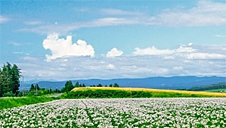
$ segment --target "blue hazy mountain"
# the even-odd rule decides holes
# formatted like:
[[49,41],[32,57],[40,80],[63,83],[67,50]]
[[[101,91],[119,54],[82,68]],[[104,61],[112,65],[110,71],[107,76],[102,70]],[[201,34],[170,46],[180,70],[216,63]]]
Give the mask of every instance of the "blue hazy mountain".
[[[87,86],[91,85],[95,85],[99,84],[106,85],[117,83],[121,86],[119,87],[129,87],[136,88],[134,87],[145,88],[165,89],[188,89],[194,87],[202,86],[219,83],[226,82],[226,77],[215,77],[217,76],[210,77],[206,77],[186,76],[175,76],[173,77],[158,77],[138,78],[130,78],[114,79],[104,80],[98,79],[78,80],[72,80],[73,83],[80,82],[78,83],[84,84]],[[38,82],[37,82],[41,88],[61,89],[64,85],[66,82],[67,81],[40,81]],[[32,82],[31,83],[27,82],[24,82],[27,84],[22,84],[20,87],[20,89],[29,89],[30,85],[35,82],[30,81]]]

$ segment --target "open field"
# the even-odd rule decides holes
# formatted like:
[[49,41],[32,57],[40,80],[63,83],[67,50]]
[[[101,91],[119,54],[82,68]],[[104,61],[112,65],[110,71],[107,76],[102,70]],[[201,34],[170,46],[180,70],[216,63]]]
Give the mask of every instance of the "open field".
[[120,127],[164,127],[198,127],[202,128],[207,127],[226,127],[226,99],[222,98],[169,98],[165,99],[159,98],[149,98],[151,99],[143,98],[136,99],[138,98],[131,99],[127,98],[128,99],[69,99],[59,100],[20,107],[10,109],[2,110],[0,112],[0,127],[11,127],[15,126],[20,127],[97,127],[102,128],[109,127],[107,128]]
[[54,100],[54,98],[50,97],[39,96],[37,97],[6,97],[0,98],[0,110],[10,108],[21,106],[26,105],[39,103],[46,102]]
[[86,87],[84,88],[74,88],[71,92],[70,91],[66,97],[67,98],[88,98],[86,97],[93,98],[129,98],[148,97],[226,97],[226,94],[222,93],[205,92],[201,91],[189,91],[171,90],[167,90],[153,89],[135,88],[127,88],[109,87]]

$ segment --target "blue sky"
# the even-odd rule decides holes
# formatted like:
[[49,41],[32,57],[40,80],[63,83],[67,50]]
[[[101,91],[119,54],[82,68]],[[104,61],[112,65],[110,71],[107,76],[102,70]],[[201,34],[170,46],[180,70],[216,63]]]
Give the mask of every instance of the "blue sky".
[[187,1],[175,0],[148,1],[144,0],[120,1],[114,1],[110,0],[104,1],[88,0],[84,1],[80,0],[55,1],[51,0],[33,0],[29,1],[11,0],[12,1],[2,0],[0,3],[0,54],[0,64],[2,65],[7,62],[15,63],[21,68],[26,80],[38,79],[43,80],[87,79],[92,78],[103,78],[101,79],[132,77],[167,76],[181,76],[185,75],[206,76],[226,76],[226,69],[225,65],[226,57],[226,2],[223,0],[214,0],[210,1],[202,0],[191,0]]

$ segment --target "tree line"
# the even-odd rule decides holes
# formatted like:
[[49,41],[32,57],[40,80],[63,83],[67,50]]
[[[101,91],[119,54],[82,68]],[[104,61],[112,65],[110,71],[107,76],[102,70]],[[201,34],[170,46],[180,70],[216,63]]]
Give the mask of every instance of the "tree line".
[[[61,89],[61,92],[68,92],[72,90],[73,88],[80,87],[88,87],[84,84],[82,84],[78,82],[75,83],[75,85],[73,85],[72,81],[68,81],[64,84],[66,85]],[[89,87],[118,87],[120,86],[116,83],[108,85],[96,84],[98,85],[92,84],[94,85],[89,85]]]
[[17,66],[16,64],[11,65],[11,64],[7,62],[8,63],[4,64],[2,68],[0,68],[0,97],[5,96],[17,96],[19,92],[20,80],[19,81],[20,77],[20,73],[21,74],[20,70]]
[[59,93],[62,91],[58,89],[54,89],[48,88],[50,89],[44,88],[40,88],[38,84],[38,83],[34,84],[31,84],[30,89],[28,90],[23,90],[19,92],[18,96],[39,96],[48,94]]
[[220,89],[226,89],[226,83],[217,83],[219,84],[214,84],[205,86],[195,87],[188,89],[190,91],[203,91],[207,90]]
[[[40,88],[38,84],[39,83],[33,84],[32,83],[29,90],[25,90],[21,91],[20,92],[18,96],[39,96],[48,94],[57,93],[69,92],[70,91],[74,88],[79,87],[88,87],[84,84],[80,84],[82,83],[76,82],[73,86],[73,82],[71,81],[66,81],[66,82],[64,86],[61,90],[57,89],[54,89],[54,90],[50,88],[51,89],[44,88]],[[120,86],[116,83],[108,85],[96,84],[98,85],[89,85],[89,87],[118,87]]]

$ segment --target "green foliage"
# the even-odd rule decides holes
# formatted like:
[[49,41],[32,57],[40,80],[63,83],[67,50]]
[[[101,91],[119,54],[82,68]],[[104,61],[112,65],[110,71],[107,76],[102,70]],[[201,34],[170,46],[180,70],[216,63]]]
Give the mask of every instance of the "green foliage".
[[[67,92],[71,91],[74,87],[72,83],[72,81],[68,81],[65,83],[65,87],[62,88],[62,92]],[[80,85],[79,84],[79,86],[80,86]]]
[[113,87],[118,87],[120,86],[116,83],[115,82]]
[[216,89],[206,90],[204,91],[211,92],[215,92],[226,93],[226,88],[224,89]]
[[34,91],[35,89],[34,85],[32,84],[31,83],[30,91]]
[[[90,85],[90,87],[108,87],[108,85],[103,85],[100,83],[96,85],[92,84],[94,85]],[[78,82],[77,81],[74,87],[88,87],[84,84],[81,84]],[[113,84],[115,85],[110,84],[109,87],[118,87],[120,86],[116,83]],[[65,88],[63,88],[64,90],[63,91],[65,92]]]
[[217,84],[214,84],[205,86],[190,88],[192,89],[187,89],[190,91],[203,91],[208,90],[221,89],[226,89],[226,83],[221,83]]
[[34,89],[35,87],[35,90],[40,90],[40,88],[36,82]]
[[3,66],[0,70],[0,97],[4,95],[6,93],[11,92],[16,96],[17,96],[19,92],[20,80],[19,82],[20,74],[20,69],[16,66],[18,65],[13,64],[13,66],[9,63],[5,63],[7,64]]
[[29,90],[24,90],[20,91],[18,95],[19,97],[24,96],[41,96],[49,94],[58,93],[62,92],[61,91],[57,89],[53,90],[50,88],[51,89],[40,88],[37,83],[34,87],[34,84],[31,84],[31,86]]
[[7,92],[3,94],[3,97],[15,97],[15,94],[11,91],[9,92]]
[[99,98],[142,98],[159,97],[211,97],[206,95],[192,94],[179,93],[171,92],[159,92],[141,91],[135,91],[117,90],[111,90],[105,89],[107,90],[99,89],[84,89],[86,90],[81,90],[71,91],[68,93],[63,95],[64,98]]
[[21,106],[25,105],[34,104],[38,103],[51,101],[55,99],[56,98],[48,97],[13,97],[11,98],[8,97],[4,98],[0,98],[0,110],[9,108]]
[[79,82],[76,82],[75,87],[79,87]]

